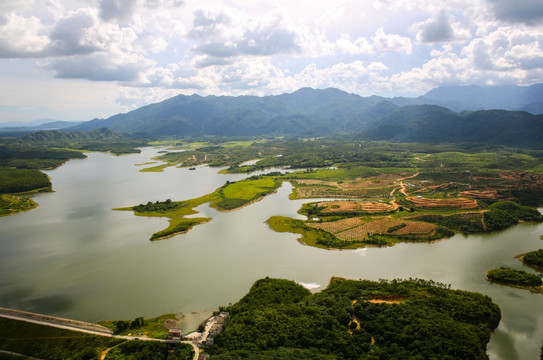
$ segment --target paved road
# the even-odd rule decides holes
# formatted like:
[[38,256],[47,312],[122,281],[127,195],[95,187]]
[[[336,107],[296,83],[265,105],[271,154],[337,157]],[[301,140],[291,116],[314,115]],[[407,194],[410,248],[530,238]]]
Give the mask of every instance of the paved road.
[[[25,312],[20,312],[16,310],[0,308],[0,317],[19,321],[23,321],[35,324],[59,328],[74,331],[95,335],[130,340],[136,340],[162,342],[169,342],[169,340],[135,336],[131,336],[113,335],[110,329],[102,330],[100,326],[96,324],[88,323],[80,322],[72,320]],[[199,356],[199,349],[196,343],[189,341],[183,341],[181,342],[192,346],[195,354],[194,355],[193,360],[197,360]],[[96,329],[94,330],[82,327],[87,324],[92,326],[96,325]]]

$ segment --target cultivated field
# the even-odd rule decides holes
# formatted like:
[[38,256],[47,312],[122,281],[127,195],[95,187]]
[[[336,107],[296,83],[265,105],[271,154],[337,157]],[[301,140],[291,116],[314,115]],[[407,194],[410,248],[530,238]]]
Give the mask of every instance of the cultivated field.
[[429,223],[389,218],[382,218],[367,222],[359,218],[350,218],[331,222],[319,223],[307,223],[308,226],[332,233],[339,239],[345,241],[359,241],[367,239],[372,235],[388,235],[415,236],[419,238],[430,238],[435,232],[437,226]]
[[357,201],[329,201],[327,202],[321,202],[316,205],[319,207],[324,207],[321,213],[353,212],[384,212],[396,210],[394,206],[386,203],[379,202]]
[[443,208],[466,209],[474,209],[479,208],[478,203],[474,200],[466,198],[435,199],[430,199],[418,196],[411,196],[406,198],[406,200],[418,207],[423,208]]

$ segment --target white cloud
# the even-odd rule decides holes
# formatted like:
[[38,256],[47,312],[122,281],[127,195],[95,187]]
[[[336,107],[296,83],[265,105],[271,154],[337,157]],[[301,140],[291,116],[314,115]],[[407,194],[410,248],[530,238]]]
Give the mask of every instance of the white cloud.
[[385,65],[379,62],[373,62],[367,65],[361,61],[355,61],[350,63],[339,63],[329,67],[319,69],[316,64],[310,64],[294,77],[297,87],[307,86],[315,88],[321,88],[336,87],[347,91],[367,94],[374,82],[379,81],[381,72],[388,69]]
[[195,53],[207,55],[212,61],[202,61],[201,64],[214,64],[213,59],[235,57],[244,55],[263,56],[285,53],[295,53],[300,51],[300,46],[297,42],[297,35],[295,31],[289,28],[289,24],[282,13],[276,11],[261,19],[255,20],[244,18],[244,22],[240,24],[233,21],[231,16],[223,12],[206,12],[199,10],[194,13],[193,27],[187,35],[202,42],[194,48]]
[[543,20],[543,2],[540,0],[517,0],[513,1],[509,0],[486,0],[490,6],[496,18],[510,23],[518,23],[530,25],[540,25]]
[[118,100],[124,108],[140,103],[136,98],[141,95],[145,101],[158,100],[174,92],[227,95],[284,93],[304,86],[337,88],[364,95],[418,95],[443,83],[505,83],[530,84],[543,81],[543,6],[541,1],[471,0],[373,0],[369,3],[355,0],[339,0],[335,2],[313,2],[309,7],[285,0],[256,2],[248,0],[209,0],[205,2],[172,0],[0,0],[0,62],[34,63],[42,76],[56,77],[55,83],[65,78],[93,80],[92,84],[109,83],[122,92]]
[[104,38],[98,34],[99,30],[97,24],[98,20],[95,13],[89,9],[82,9],[75,12],[71,13],[57,21],[52,30],[49,36],[52,43],[50,45],[48,49],[49,53],[53,55],[69,55],[91,53],[104,49]]
[[130,18],[135,12],[140,4],[141,0],[99,0],[100,15],[105,21],[116,20],[124,20]]
[[57,78],[76,79],[85,79],[93,81],[107,81],[138,82],[140,79],[140,73],[149,67],[154,65],[151,61],[140,57],[130,58],[132,57],[113,57],[109,54],[99,53],[83,57],[73,56],[50,60],[43,64],[44,68],[52,70]]
[[43,49],[48,45],[49,41],[48,37],[44,35],[45,28],[37,17],[32,16],[27,18],[18,15],[13,12],[4,16],[0,30],[0,58],[17,58],[34,57],[39,56]]
[[400,52],[408,54],[412,54],[412,43],[410,38],[398,35],[399,34],[386,34],[383,29],[383,27],[380,27],[372,38],[374,47],[378,50],[385,51],[391,51]]
[[502,72],[517,70],[531,70],[537,68],[543,68],[543,50],[541,44],[543,44],[543,34],[535,30],[529,31],[514,27],[501,27],[484,38],[478,38],[471,42],[463,51],[471,60],[475,68],[483,70],[490,70]]
[[361,54],[369,54],[373,52],[373,46],[365,37],[361,37],[353,41],[348,34],[342,34],[341,37],[334,43],[339,51],[344,54],[354,55]]
[[417,40],[421,43],[434,43],[451,42],[468,40],[471,36],[469,30],[462,29],[460,23],[454,23],[454,18],[443,10],[436,15],[436,16],[425,21],[417,23],[411,26],[410,30],[417,33]]

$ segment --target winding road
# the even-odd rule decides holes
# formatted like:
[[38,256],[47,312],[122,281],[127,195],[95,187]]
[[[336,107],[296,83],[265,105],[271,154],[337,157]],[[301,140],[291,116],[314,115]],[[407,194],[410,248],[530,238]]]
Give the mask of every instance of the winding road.
[[[74,331],[95,335],[122,339],[129,340],[136,340],[162,342],[166,343],[174,341],[170,340],[145,337],[114,335],[111,330],[102,326],[96,324],[62,318],[10,309],[0,307],[0,317],[20,321],[41,325],[59,328]],[[198,360],[200,352],[198,345],[192,341],[180,341],[183,343],[191,345],[194,352],[193,360]],[[0,350],[0,352],[6,352]]]

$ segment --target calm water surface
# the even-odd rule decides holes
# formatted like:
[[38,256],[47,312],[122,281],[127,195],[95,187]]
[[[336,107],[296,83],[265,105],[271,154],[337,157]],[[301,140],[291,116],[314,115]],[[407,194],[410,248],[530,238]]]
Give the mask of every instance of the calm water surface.
[[[183,200],[210,193],[228,181],[240,180],[244,175],[219,175],[216,168],[200,167],[195,170],[169,168],[161,173],[140,173],[141,164],[156,156],[159,150],[148,148],[140,154],[117,156],[91,152],[88,159],[74,161],[49,172],[55,192],[36,196],[39,207],[26,213],[0,218],[0,306],[8,307],[90,321],[154,316],[172,312],[208,311],[237,300],[247,292],[254,281],[265,276],[292,279],[314,290],[323,289],[333,275],[357,279],[425,278],[448,284],[455,288],[476,291],[489,295],[502,308],[502,320],[489,345],[488,353],[491,359],[538,359],[543,332],[543,296],[512,288],[490,284],[484,280],[486,270],[505,265],[532,272],[512,257],[520,253],[542,248],[543,225],[522,224],[503,232],[490,235],[462,235],[430,244],[402,244],[389,248],[374,248],[354,250],[324,250],[305,246],[296,241],[296,235],[271,231],[263,221],[274,215],[300,217],[296,213],[303,201],[287,200],[292,188],[287,182],[276,193],[248,207],[230,213],[220,213],[204,205],[198,208],[201,214],[214,218],[208,223],[197,227],[186,234],[151,243],[151,234],[167,226],[167,219],[138,217],[129,212],[113,211],[112,208],[166,199]],[[193,316],[184,324],[189,331],[200,318]]]

